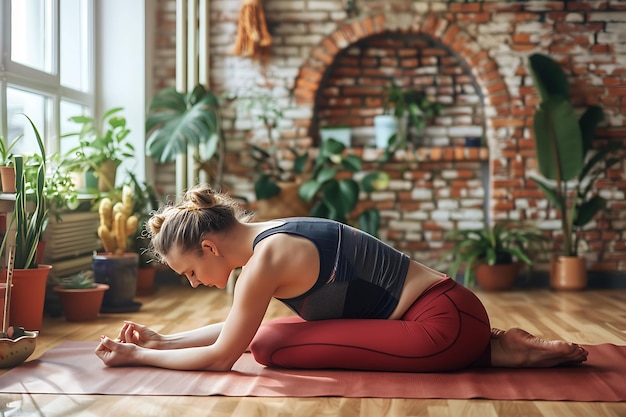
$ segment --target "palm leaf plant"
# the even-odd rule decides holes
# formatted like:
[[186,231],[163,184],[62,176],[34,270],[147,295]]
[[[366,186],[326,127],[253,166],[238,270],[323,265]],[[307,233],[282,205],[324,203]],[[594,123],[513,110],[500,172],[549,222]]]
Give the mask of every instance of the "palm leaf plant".
[[173,88],[165,88],[158,92],[152,100],[149,106],[145,129],[148,136],[146,147],[146,154],[161,163],[173,161],[179,155],[188,153],[189,148],[193,149],[193,155],[197,168],[205,171],[214,187],[221,184],[224,167],[225,141],[222,133],[220,104],[217,96],[204,88],[203,84],[198,84],[191,91],[186,93],[177,91]]
[[527,265],[532,265],[531,253],[536,250],[547,240],[538,230],[531,228],[516,227],[512,222],[504,221],[496,224],[492,227],[486,226],[482,229],[476,230],[459,230],[449,233],[447,237],[453,244],[452,248],[446,253],[446,259],[451,256],[451,262],[448,269],[448,276],[455,278],[460,269],[464,266],[464,286],[473,285],[475,281],[475,268],[478,264],[483,263],[490,265],[510,264],[517,260]]
[[599,148],[593,146],[595,130],[604,117],[602,109],[598,106],[588,106],[579,118],[570,99],[567,78],[560,65],[551,58],[541,54],[533,54],[529,59],[529,68],[536,88],[541,100],[536,111],[533,124],[537,159],[540,176],[531,177],[545,194],[549,200],[561,212],[561,226],[563,237],[562,255],[567,256],[576,256],[582,228],[594,219],[597,213],[606,208],[607,201],[594,191],[595,181],[608,169],[621,160],[613,154],[621,148],[621,144],[617,142],[609,142],[606,146]]

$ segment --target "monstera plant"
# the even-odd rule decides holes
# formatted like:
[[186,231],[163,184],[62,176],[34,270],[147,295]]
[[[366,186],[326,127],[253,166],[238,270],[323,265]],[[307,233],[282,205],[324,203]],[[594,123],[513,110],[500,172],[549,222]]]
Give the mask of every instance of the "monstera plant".
[[[344,223],[348,222],[359,200],[360,191],[369,192],[380,190],[387,187],[390,179],[387,173],[380,171],[375,171],[367,173],[362,172],[362,160],[359,156],[345,153],[346,148],[344,144],[333,139],[329,139],[321,143],[310,178],[299,186],[299,197],[307,203],[312,203],[310,216],[333,219]],[[371,208],[361,212],[358,217],[358,227],[370,234],[377,237],[380,223],[380,212],[375,208]]]
[[[541,99],[535,114],[533,124],[538,167],[541,175],[532,178],[546,195],[549,200],[561,212],[562,248],[561,256],[577,258],[579,242],[582,228],[594,219],[597,213],[606,208],[607,201],[595,191],[594,186],[599,176],[620,160],[614,153],[622,147],[618,142],[610,142],[602,147],[594,146],[593,141],[597,125],[604,119],[603,110],[597,105],[588,106],[579,118],[570,98],[568,80],[561,66],[550,57],[540,54],[533,54],[529,59],[529,65],[534,84]],[[586,273],[583,282],[573,285],[577,287],[586,287]],[[553,285],[558,272],[553,269]],[[579,263],[585,261],[578,258]]]
[[221,185],[224,166],[225,140],[222,134],[220,105],[218,97],[206,89],[202,84],[197,84],[190,92],[186,93],[177,91],[173,88],[166,88],[158,92],[150,102],[146,123],[146,132],[148,136],[146,147],[146,154],[162,164],[175,160],[178,155],[187,153],[190,147],[193,151],[196,168],[206,172],[213,186]]

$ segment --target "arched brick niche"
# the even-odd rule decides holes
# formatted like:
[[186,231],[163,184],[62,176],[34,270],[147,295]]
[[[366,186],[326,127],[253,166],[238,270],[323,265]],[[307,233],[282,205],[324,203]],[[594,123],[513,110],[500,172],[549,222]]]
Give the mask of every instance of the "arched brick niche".
[[[301,68],[295,83],[294,94],[299,105],[310,108],[312,114],[315,114],[316,101],[321,93],[320,101],[332,96],[333,91],[323,91],[324,83],[332,73],[336,60],[341,64],[343,60],[351,60],[352,46],[358,47],[367,41],[388,43],[393,47],[394,39],[404,39],[408,42],[414,41],[417,47],[421,43],[434,48],[424,51],[422,47],[418,54],[431,69],[435,66],[445,68],[451,62],[433,64],[428,54],[435,54],[439,57],[449,51],[448,59],[457,61],[471,80],[456,79],[457,83],[464,85],[473,84],[475,92],[480,97],[485,119],[485,137],[491,149],[491,143],[495,138],[494,132],[510,114],[511,99],[503,79],[499,72],[496,64],[471,36],[464,32],[456,25],[437,15],[415,15],[405,26],[399,27],[394,18],[387,19],[385,15],[371,16],[342,26],[313,49],[309,58]],[[386,77],[372,69],[372,76],[367,80],[378,84],[372,86],[371,94],[360,94],[358,98],[360,104],[371,106],[371,110],[361,109],[359,117],[370,118],[381,111],[381,91],[390,81],[390,74]],[[400,63],[407,66],[405,78],[409,78],[410,66],[420,64],[419,60],[408,58]],[[429,82],[427,77],[411,77],[409,81],[418,84]],[[345,77],[345,73],[336,74],[337,81]],[[360,119],[352,118],[348,124],[356,123]],[[442,75],[440,79],[441,83],[449,82]],[[409,44],[408,53],[415,53]]]
[[[440,15],[414,15],[403,27],[398,27],[397,20],[382,15],[364,18],[341,27],[313,49],[310,57],[301,68],[294,93],[299,106],[309,108],[313,118],[309,133],[315,141],[320,125],[348,125],[353,127],[354,144],[358,147],[373,141],[373,116],[382,112],[382,93],[392,80],[405,86],[420,87],[445,105],[445,110],[428,129],[422,143],[411,152],[401,152],[396,159],[380,167],[372,163],[371,167],[386,170],[393,177],[390,189],[370,196],[360,203],[365,206],[376,206],[383,211],[382,237],[400,249],[411,253],[419,259],[431,263],[440,260],[446,231],[485,225],[490,209],[497,204],[491,198],[493,158],[498,155],[497,133],[510,117],[511,99],[496,64],[474,39]],[[487,147],[480,149],[463,148],[465,136],[484,136]],[[363,149],[365,159],[373,162],[376,157],[368,158],[369,150]]]
[[373,144],[374,132],[374,115],[382,114],[386,91],[394,84],[404,89],[421,91],[442,105],[442,113],[430,122],[423,133],[410,128],[408,141],[418,147],[464,146],[466,137],[484,137],[484,101],[475,79],[466,63],[438,40],[421,33],[386,32],[365,38],[340,51],[326,71],[317,91],[310,134],[316,142],[320,127],[335,126],[351,126],[353,147]]

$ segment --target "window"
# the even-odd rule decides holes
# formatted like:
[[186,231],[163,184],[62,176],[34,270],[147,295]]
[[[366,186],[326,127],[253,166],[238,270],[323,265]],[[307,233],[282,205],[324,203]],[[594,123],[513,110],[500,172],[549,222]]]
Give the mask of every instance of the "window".
[[0,134],[8,144],[19,135],[25,135],[13,152],[27,153],[32,149],[36,149],[34,136],[23,113],[29,116],[37,126],[50,152],[62,151],[70,146],[59,142],[61,135],[75,130],[76,126],[66,121],[69,117],[84,113],[91,113],[94,106],[94,37],[93,0],[2,0],[0,4],[0,58]]

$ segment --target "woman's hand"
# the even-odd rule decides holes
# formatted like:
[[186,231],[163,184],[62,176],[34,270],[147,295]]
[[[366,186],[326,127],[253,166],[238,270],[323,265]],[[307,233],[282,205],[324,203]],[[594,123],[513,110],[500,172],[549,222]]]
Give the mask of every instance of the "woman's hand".
[[125,321],[121,329],[117,340],[123,343],[128,343],[147,348],[154,349],[160,349],[163,339],[162,335],[142,325],[129,321]]
[[138,352],[140,348],[136,345],[131,343],[125,343],[113,340],[103,335],[100,343],[96,349],[95,354],[103,361],[106,366],[112,367],[116,367],[130,365],[138,365]]

